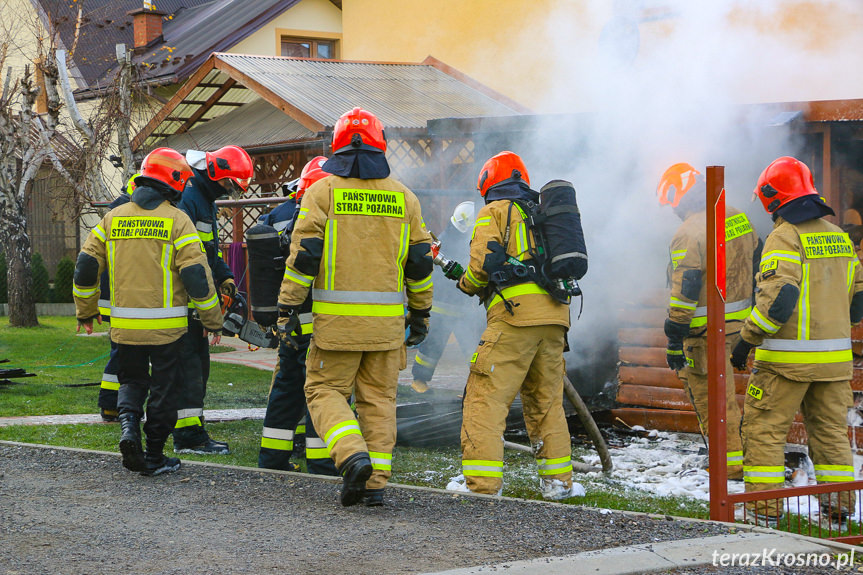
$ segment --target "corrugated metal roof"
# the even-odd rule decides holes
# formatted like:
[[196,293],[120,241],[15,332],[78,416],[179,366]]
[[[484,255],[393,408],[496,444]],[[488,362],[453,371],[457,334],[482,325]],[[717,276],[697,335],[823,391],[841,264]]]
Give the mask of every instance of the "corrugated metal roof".
[[216,54],[217,58],[245,76],[265,87],[284,100],[325,126],[332,127],[340,115],[356,106],[365,108],[375,113],[388,128],[425,128],[427,120],[435,118],[515,115],[517,111],[430,65],[363,63],[230,54]]
[[184,152],[189,149],[204,150],[212,150],[221,147],[227,142],[249,149],[285,142],[308,139],[314,136],[307,128],[280,110],[260,98],[253,102],[245,105],[215,119],[202,124],[190,131],[171,136],[158,143]]
[[[135,146],[149,149],[157,145],[175,145],[170,142],[189,142],[178,146],[212,149],[228,143],[249,142],[250,147],[316,138],[318,130],[329,131],[343,113],[357,106],[370,110],[378,116],[388,130],[425,130],[429,120],[444,118],[467,118],[513,116],[521,114],[523,110],[503,97],[495,100],[491,91],[470,84],[431,65],[422,64],[367,63],[215,53],[135,139]],[[276,111],[289,120],[277,121]],[[267,100],[270,110],[255,98]]]

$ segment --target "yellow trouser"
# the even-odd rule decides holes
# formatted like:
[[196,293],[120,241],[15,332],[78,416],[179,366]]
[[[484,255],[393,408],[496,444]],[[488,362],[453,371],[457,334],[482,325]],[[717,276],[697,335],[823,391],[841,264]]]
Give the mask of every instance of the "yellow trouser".
[[[323,438],[334,462],[339,469],[348,457],[358,452],[369,452],[374,471],[367,483],[367,489],[383,488],[391,474],[392,451],[396,440],[396,395],[399,370],[405,368],[406,358],[405,347],[382,351],[359,351],[325,350],[317,347],[312,339],[306,363],[306,379],[304,388],[309,411],[315,428]],[[355,397],[356,417],[347,401],[353,393]]]
[[469,489],[475,492],[494,494],[501,489],[503,466],[503,436],[507,414],[516,395],[521,392],[525,423],[532,445],[539,446],[536,456],[541,479],[558,479],[571,486],[572,474],[570,438],[562,402],[564,369],[563,354],[565,328],[557,325],[515,327],[501,321],[489,323],[472,358],[464,399],[461,438],[463,472]]
[[[853,461],[847,433],[847,409],[853,406],[853,395],[849,381],[821,382],[805,383],[791,380],[761,368],[750,377],[745,406],[743,424],[745,488],[747,492],[782,488],[784,484],[784,448],[788,431],[798,408],[802,412],[807,433],[809,455],[813,462],[817,481],[821,483],[835,483],[852,481],[854,477]],[[774,500],[746,506],[760,513],[775,516],[782,515]],[[855,500],[853,494],[841,493],[841,505],[853,509]]]
[[[703,435],[708,437],[708,398],[707,353],[706,337],[684,339],[684,352],[689,365],[678,373],[696,412]],[[738,334],[726,336],[726,450],[728,478],[733,479],[743,479],[743,459],[742,442],[740,433],[741,415],[735,392],[734,371],[730,363],[731,350],[739,339]]]

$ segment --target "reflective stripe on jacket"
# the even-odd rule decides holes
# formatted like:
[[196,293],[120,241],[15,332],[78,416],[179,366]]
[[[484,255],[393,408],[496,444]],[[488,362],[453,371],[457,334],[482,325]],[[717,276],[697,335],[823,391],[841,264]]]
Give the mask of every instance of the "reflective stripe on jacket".
[[291,238],[291,246],[279,299],[280,305],[300,305],[312,287],[314,343],[322,349],[358,350],[368,351],[394,349],[404,344],[404,304],[416,309],[429,309],[432,303],[431,262],[429,251],[431,238],[422,220],[419,201],[409,189],[393,178],[366,180],[330,176],[312,185],[304,195]]
[[459,282],[459,288],[467,294],[483,293],[488,295],[486,303],[488,321],[500,320],[515,326],[555,325],[570,326],[569,306],[555,301],[544,289],[534,282],[528,282],[505,287],[500,290],[506,300],[513,304],[513,315],[508,312],[499,294],[489,293],[489,273],[484,269],[486,257],[492,252],[487,247],[490,241],[502,245],[509,216],[510,234],[505,250],[508,255],[520,261],[529,261],[528,245],[537,245],[524,222],[524,217],[516,205],[510,211],[511,200],[502,199],[490,202],[480,209],[473,229],[470,247],[470,263]]
[[[186,332],[188,295],[180,274],[180,270],[199,264],[190,273],[200,275],[196,279],[198,286],[206,286],[207,294],[193,300],[206,328],[214,330],[221,329],[221,311],[201,243],[190,220],[184,213],[165,202],[150,210],[141,207],[132,201],[109,212],[91,231],[81,251],[98,261],[99,272],[107,268],[110,287],[111,337],[117,343],[137,345],[158,345],[172,342]],[[74,285],[77,318],[92,318],[98,311],[98,276],[92,285]]]
[[[670,246],[670,268],[671,286],[668,311],[668,317],[676,323],[690,325],[690,336],[698,336],[704,333],[707,324],[706,233],[706,212],[702,210],[687,217],[677,230]],[[729,205],[726,212],[726,293],[725,316],[728,334],[734,334],[740,331],[743,322],[751,311],[752,300],[754,260],[757,256],[758,238],[746,215]]]
[[746,321],[742,334],[747,341],[757,344],[755,366],[765,367],[789,379],[801,381],[841,381],[852,377],[852,356],[850,336],[850,302],[855,293],[863,291],[863,272],[850,239],[840,228],[820,218],[794,225],[779,217],[766,241],[757,278],[756,304]]

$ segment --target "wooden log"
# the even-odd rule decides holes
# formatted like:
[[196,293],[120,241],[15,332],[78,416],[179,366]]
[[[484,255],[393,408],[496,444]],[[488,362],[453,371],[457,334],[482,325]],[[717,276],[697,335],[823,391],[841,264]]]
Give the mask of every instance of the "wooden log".
[[[618,379],[620,383],[679,389],[683,389],[683,384],[677,374],[668,368],[637,366],[629,366],[621,365],[619,369]],[[749,374],[745,373],[734,373],[735,389],[737,394],[745,394],[748,387]]]
[[618,329],[618,336],[621,346],[629,345],[634,346],[656,347],[665,348],[667,343],[666,337],[661,327],[653,328],[627,328]]
[[643,308],[630,308],[619,310],[618,321],[623,325],[630,327],[648,327],[653,328],[658,327],[662,327],[667,316],[667,309],[656,307],[645,307]]
[[618,378],[620,382],[629,384],[679,389],[683,389],[683,385],[676,373],[667,367],[661,368],[660,367],[626,366],[619,366],[619,374]]
[[[619,404],[623,404],[642,407],[668,409],[686,411],[695,411],[685,390],[625,384],[621,384],[618,388],[616,400]],[[736,395],[738,404],[742,411],[745,395]]]
[[628,346],[619,348],[619,359],[623,364],[636,366],[659,367],[667,367],[666,358],[666,350],[664,347],[660,348],[656,347],[641,347]]

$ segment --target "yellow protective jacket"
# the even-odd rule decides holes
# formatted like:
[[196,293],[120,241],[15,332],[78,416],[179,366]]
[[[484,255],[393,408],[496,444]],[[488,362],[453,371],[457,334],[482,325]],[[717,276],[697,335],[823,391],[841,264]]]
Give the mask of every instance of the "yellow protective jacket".
[[[690,326],[689,337],[695,337],[706,333],[707,315],[706,300],[708,287],[707,283],[706,234],[706,213],[702,210],[688,216],[679,227],[672,240],[670,247],[670,272],[671,284],[668,317],[672,322]],[[730,206],[726,210],[725,230],[726,244],[726,292],[725,317],[727,334],[735,334],[741,330],[743,321],[751,312],[754,276],[758,263],[757,258],[760,253],[758,237],[745,214]]]
[[779,217],[765,243],[758,274],[754,308],[746,320],[741,335],[745,341],[757,345],[754,367],[768,369],[794,381],[835,381],[850,380],[852,376],[851,323],[860,320],[860,303],[863,296],[863,271],[848,235],[838,227],[818,217],[795,225]]
[[[190,300],[197,308],[205,329],[216,331],[222,328],[222,313],[202,245],[194,226],[186,214],[163,200],[153,188],[139,186],[130,202],[111,210],[91,231],[77,259],[73,288],[77,319],[88,319],[98,315],[99,275],[107,267],[111,297],[111,339],[117,343],[135,345],[162,345],[176,340],[187,331],[187,313]],[[136,201],[144,203],[149,209],[142,208]]]
[[311,186],[304,195],[291,238],[291,247],[279,298],[279,306],[297,306],[302,304],[311,288],[314,338],[316,347],[331,350],[376,351],[395,349],[403,345],[405,337],[405,303],[415,310],[429,310],[432,304],[432,260],[430,254],[431,238],[422,219],[419,201],[410,190],[394,178],[364,179],[329,176]]
[[513,304],[513,315],[508,312],[500,296],[492,291],[489,285],[489,273],[485,270],[486,258],[493,251],[487,246],[491,241],[503,246],[506,226],[509,217],[510,235],[505,250],[508,255],[526,263],[532,259],[528,251],[528,245],[536,246],[536,241],[524,220],[524,215],[511,200],[503,199],[490,202],[481,208],[477,215],[471,238],[469,265],[458,284],[459,289],[470,295],[479,294],[486,306],[488,323],[499,320],[514,326],[560,325],[569,328],[570,324],[569,305],[556,302],[547,291],[534,282],[527,282],[500,288],[505,299]]

